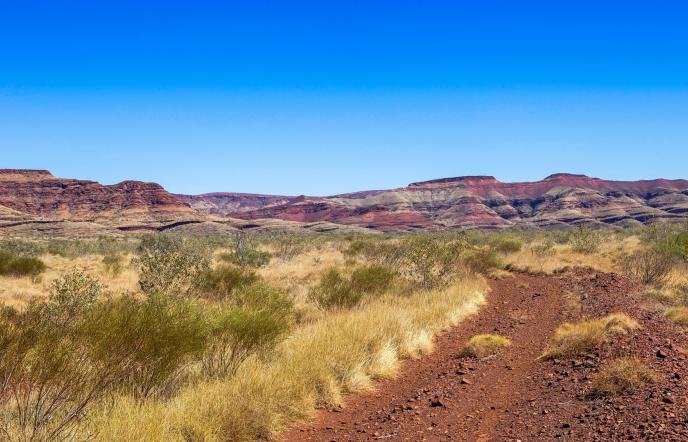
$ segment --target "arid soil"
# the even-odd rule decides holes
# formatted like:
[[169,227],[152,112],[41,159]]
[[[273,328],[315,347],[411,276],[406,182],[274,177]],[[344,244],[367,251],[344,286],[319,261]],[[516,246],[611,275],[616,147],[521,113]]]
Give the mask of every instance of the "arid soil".
[[[376,392],[350,397],[343,408],[320,412],[313,423],[296,428],[284,435],[283,441],[358,441],[369,440],[434,441],[649,440],[688,440],[688,383],[688,337],[685,331],[666,320],[660,310],[643,299],[641,288],[621,276],[577,269],[557,276],[517,275],[513,278],[493,281],[487,304],[478,314],[438,339],[435,353],[421,359],[406,362],[398,379],[378,382]],[[602,316],[617,311],[625,312],[640,322],[642,328],[598,346],[591,352],[569,359],[549,361],[538,360],[554,330],[562,322]],[[590,397],[590,379],[603,363],[618,356],[635,356],[641,358],[659,374],[659,380],[635,392],[608,399]],[[509,336],[512,346],[482,361],[458,356],[468,338],[480,333],[494,333]]]

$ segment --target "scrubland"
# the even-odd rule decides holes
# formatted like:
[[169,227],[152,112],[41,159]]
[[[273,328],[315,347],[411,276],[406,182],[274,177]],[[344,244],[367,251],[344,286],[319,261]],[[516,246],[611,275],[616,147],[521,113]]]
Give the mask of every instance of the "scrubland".
[[[395,377],[404,358],[416,358],[432,350],[435,336],[479,310],[487,291],[486,277],[507,278],[514,272],[554,274],[576,265],[624,273],[647,285],[647,302],[657,302],[677,324],[684,322],[688,300],[688,227],[683,224],[663,224],[631,229],[477,232],[442,232],[396,235],[364,235],[342,236],[287,234],[257,236],[243,233],[225,237],[150,235],[123,240],[99,239],[66,241],[13,239],[0,241],[0,299],[3,305],[0,320],[0,434],[6,440],[122,440],[237,441],[270,438],[291,425],[308,418],[319,407],[338,407],[346,394],[374,389],[374,379]],[[576,353],[637,325],[633,319],[620,314],[562,325],[543,357]],[[618,361],[596,381],[601,394],[629,388],[619,377],[632,372],[631,385],[651,378],[631,361]],[[483,358],[510,344],[504,337],[484,335],[467,344],[467,352]]]

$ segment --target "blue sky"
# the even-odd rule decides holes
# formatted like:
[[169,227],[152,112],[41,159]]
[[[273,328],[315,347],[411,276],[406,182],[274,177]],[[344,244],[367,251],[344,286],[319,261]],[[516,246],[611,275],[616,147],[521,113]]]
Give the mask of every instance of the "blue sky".
[[328,194],[367,189],[404,186],[409,182],[450,176],[484,174],[506,181],[539,179],[551,173],[564,171],[620,179],[688,176],[688,3],[680,1],[443,1],[356,1],[134,2],[104,2],[4,0],[0,12],[0,167],[46,168],[58,175],[112,183],[127,179],[155,180],[175,192],[236,191],[289,194]]

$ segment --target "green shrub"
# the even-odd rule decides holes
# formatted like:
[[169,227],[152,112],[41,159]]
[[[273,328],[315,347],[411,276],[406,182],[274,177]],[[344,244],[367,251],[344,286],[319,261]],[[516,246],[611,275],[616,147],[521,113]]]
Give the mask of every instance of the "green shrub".
[[185,299],[153,295],[141,300],[127,295],[115,300],[108,298],[99,303],[100,282],[80,271],[74,271],[54,281],[47,301],[32,301],[23,312],[3,308],[0,318],[0,431],[8,440],[71,440],[76,438],[77,428],[95,402],[116,391],[124,389],[140,399],[169,392],[175,387],[186,364],[199,360],[207,344],[208,328],[198,307]]
[[389,289],[395,277],[395,273],[386,267],[375,264],[356,268],[352,273],[350,280],[353,290],[367,294],[379,294],[384,292]]
[[271,256],[269,252],[259,250],[255,238],[247,233],[237,232],[232,237],[230,245],[230,252],[222,254],[220,257],[223,261],[242,267],[251,267],[256,268],[264,266],[269,263]]
[[469,251],[465,254],[464,261],[467,266],[476,273],[485,274],[502,267],[502,263],[494,250],[490,249],[477,249]]
[[19,256],[9,252],[4,251],[0,251],[0,275],[7,276],[16,276],[14,277],[27,276],[36,277],[46,269],[46,265],[38,258],[32,257]]
[[264,355],[274,348],[281,338],[285,336],[291,325],[293,310],[291,301],[281,292],[262,283],[256,283],[238,289],[234,298],[212,308],[208,315],[208,321],[210,334],[209,345],[202,359],[204,372],[209,376],[221,377],[233,374],[241,363],[252,354]]
[[451,278],[459,270],[463,251],[468,247],[464,239],[456,240],[446,238],[439,234],[420,234],[407,237],[401,244],[403,255],[401,266],[409,278],[416,281],[422,289],[430,289],[448,283]]
[[333,308],[349,308],[358,304],[361,300],[363,296],[361,292],[354,290],[349,280],[342,276],[340,272],[336,269],[332,268],[324,272],[321,277],[318,285],[310,292],[309,296],[312,301],[322,308],[328,309]]
[[205,251],[193,246],[193,244],[179,238],[166,235],[149,235],[143,238],[138,251],[139,255],[134,261],[139,271],[139,285],[142,291],[148,295],[160,293],[178,295],[188,295],[197,285],[199,276],[209,268],[209,260]]
[[572,251],[583,254],[590,254],[594,253],[599,249],[600,239],[599,234],[589,227],[579,224],[578,228],[571,234],[569,241],[570,242]]
[[234,290],[240,287],[252,284],[258,281],[259,277],[253,272],[243,270],[233,266],[226,265],[222,265],[216,268],[207,270],[200,275],[198,282],[198,286],[204,297],[217,300],[222,300],[230,297]]
[[622,267],[627,275],[640,282],[646,284],[651,284],[659,286],[663,284],[668,280],[669,276],[675,265],[675,259],[672,255],[654,250],[641,250],[627,257],[623,260]]
[[96,359],[105,361],[111,365],[124,367],[117,384],[141,400],[154,395],[167,395],[176,388],[183,368],[189,363],[200,358],[207,344],[207,329],[200,307],[188,300],[158,295],[152,295],[143,300],[127,295],[119,299],[97,304],[91,311],[83,328],[83,332],[93,337],[97,344],[93,350]]
[[102,397],[106,392],[111,378],[109,368],[89,358],[88,350],[89,344],[87,336],[82,336],[70,329],[58,327],[45,316],[47,311],[36,304],[14,322],[0,320],[0,330],[0,378],[2,382],[0,396],[2,431],[9,440],[69,440],[94,399]]
[[493,247],[496,252],[506,254],[511,253],[515,253],[519,252],[522,248],[523,244],[520,240],[513,238],[500,238],[494,242]]
[[91,308],[97,303],[102,287],[99,281],[95,278],[85,274],[83,270],[75,270],[53,281],[51,287],[49,296],[50,304],[48,304],[51,311],[51,319],[60,321],[63,325],[75,325],[71,323],[84,315],[87,310]]
[[653,249],[658,252],[674,256],[688,262],[688,232],[684,232],[682,233],[674,234],[660,240],[659,240],[654,244]]
[[33,301],[24,312],[6,312],[0,319],[0,403],[2,432],[11,440],[72,440],[78,423],[87,413],[92,403],[107,394],[122,375],[125,365],[98,356],[109,355],[112,348],[109,342],[103,342],[91,330],[100,328],[100,322],[89,328],[89,315],[97,305],[96,301],[100,288],[96,281],[77,271],[55,281],[48,301]]

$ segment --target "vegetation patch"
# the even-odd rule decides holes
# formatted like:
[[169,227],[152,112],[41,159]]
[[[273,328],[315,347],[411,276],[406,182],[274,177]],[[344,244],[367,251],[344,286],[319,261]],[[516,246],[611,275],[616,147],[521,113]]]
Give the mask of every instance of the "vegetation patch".
[[361,266],[354,269],[349,278],[336,268],[330,268],[322,273],[318,285],[310,291],[309,299],[323,309],[344,308],[351,308],[358,304],[366,297],[373,297],[387,291],[391,286],[396,274],[385,266],[375,264],[371,265]]
[[464,347],[461,352],[462,356],[472,357],[481,359],[494,354],[500,349],[511,345],[511,341],[507,338],[499,335],[489,334],[480,334],[482,335],[477,335],[471,338]]
[[523,246],[523,242],[516,238],[503,237],[497,239],[493,242],[492,246],[496,252],[505,254],[512,253],[520,252]]
[[675,266],[675,258],[670,254],[650,249],[637,251],[623,260],[622,266],[626,274],[630,277],[644,284],[648,284],[660,286],[667,282],[671,272]]
[[393,271],[386,267],[381,265],[372,264],[358,267],[352,272],[350,280],[352,288],[356,291],[367,294],[375,295],[383,293],[389,289],[396,275]]
[[589,320],[573,323],[565,323],[558,327],[548,347],[540,358],[549,359],[573,356],[583,352],[588,351],[600,343],[605,342],[613,335],[626,333],[627,330],[638,328],[639,324],[633,319],[623,313],[614,313],[602,318]]
[[683,327],[688,327],[688,307],[681,306],[669,308],[666,312],[666,316],[674,323]]
[[46,266],[40,259],[33,257],[18,256],[10,252],[0,251],[0,275],[5,276],[13,276],[17,277],[26,276],[36,277],[46,269]]
[[196,285],[199,277],[209,266],[209,259],[206,252],[185,239],[168,235],[148,235],[143,238],[138,249],[138,256],[135,260],[139,273],[139,285],[142,292],[149,295],[162,293],[183,296],[188,295]]
[[569,241],[571,245],[571,250],[576,253],[587,254],[593,254],[599,250],[601,236],[595,231],[588,227],[581,224],[571,235]]
[[260,278],[254,272],[245,270],[229,265],[221,265],[216,268],[207,270],[201,273],[197,279],[197,287],[203,297],[214,300],[224,300],[230,298],[236,290],[254,283],[258,282]]
[[612,396],[635,391],[644,384],[652,382],[657,379],[657,374],[640,360],[636,358],[625,357],[611,361],[603,366],[593,378],[591,392],[591,396]]

